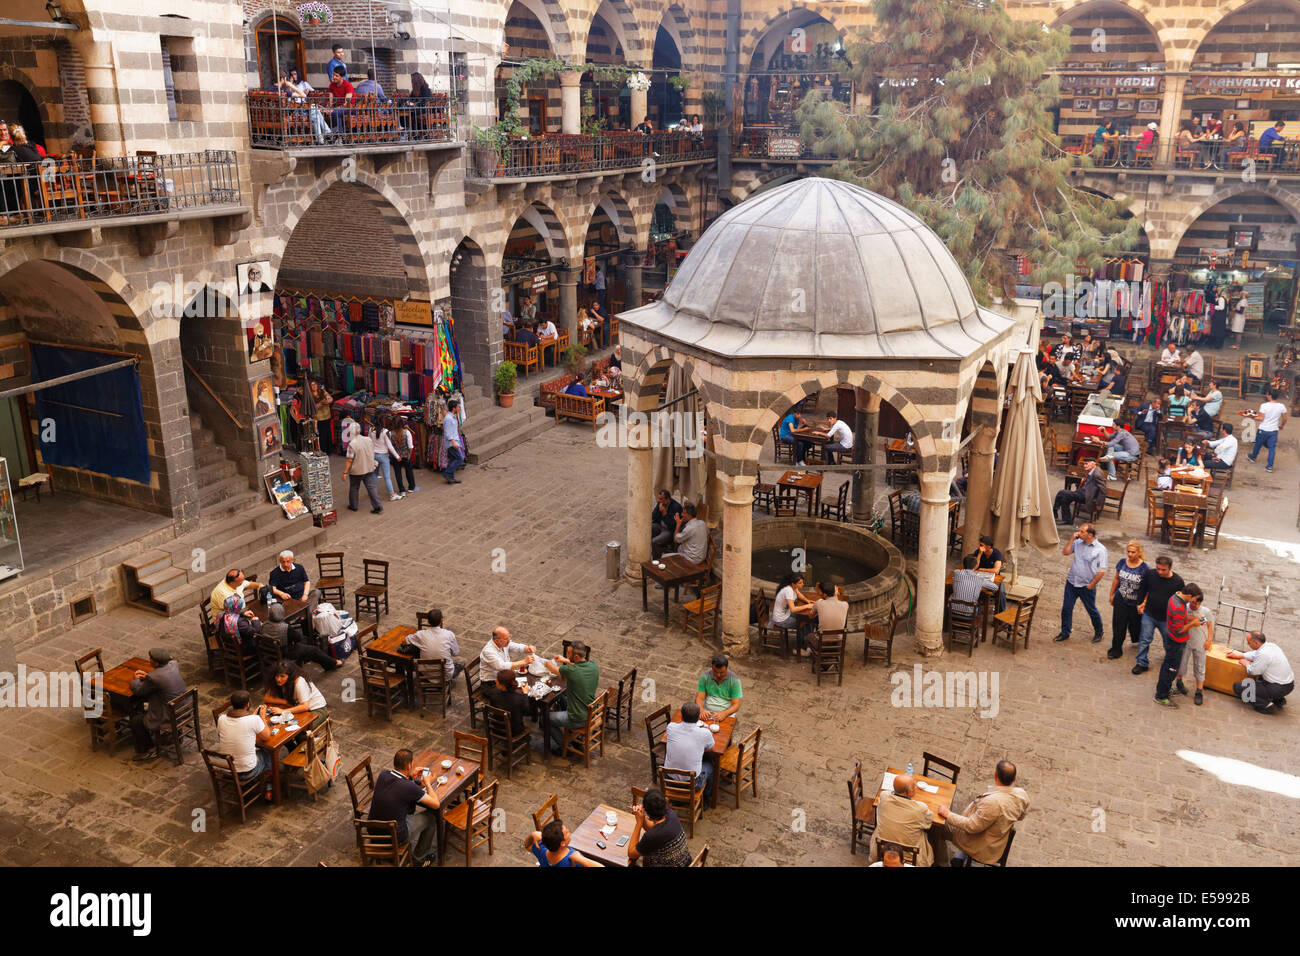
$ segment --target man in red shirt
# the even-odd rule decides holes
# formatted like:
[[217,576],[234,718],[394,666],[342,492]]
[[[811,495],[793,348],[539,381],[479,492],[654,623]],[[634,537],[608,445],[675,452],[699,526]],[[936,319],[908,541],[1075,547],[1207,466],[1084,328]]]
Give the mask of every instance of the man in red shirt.
[[1169,707],[1178,707],[1170,698],[1170,690],[1180,667],[1183,651],[1189,637],[1189,630],[1199,619],[1198,610],[1204,595],[1198,585],[1188,583],[1169,599],[1166,617],[1167,634],[1162,634],[1165,653],[1155,693],[1156,702]]
[[[332,80],[328,88],[334,103],[350,104],[355,95],[355,88],[345,77],[344,69],[340,67],[335,67]],[[343,106],[337,106],[332,112],[335,130],[341,133],[344,131],[343,120],[346,111]]]

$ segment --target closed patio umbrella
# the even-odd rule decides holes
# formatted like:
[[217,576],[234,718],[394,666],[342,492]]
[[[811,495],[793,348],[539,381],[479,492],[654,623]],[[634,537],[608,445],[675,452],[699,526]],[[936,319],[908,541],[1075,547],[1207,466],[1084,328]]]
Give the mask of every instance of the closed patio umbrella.
[[301,379],[302,384],[299,395],[299,411],[303,418],[302,429],[302,451],[318,451],[318,438],[316,417],[317,406],[311,390],[309,379],[305,373]]
[[1052,512],[1046,465],[1037,416],[1037,404],[1043,399],[1038,377],[1030,355],[1022,351],[1013,370],[1010,386],[1011,407],[1006,418],[990,500],[994,546],[1007,553],[1012,566],[1012,584],[1016,581],[1017,572],[1014,551],[1025,546],[1047,548],[1059,545],[1059,537]]

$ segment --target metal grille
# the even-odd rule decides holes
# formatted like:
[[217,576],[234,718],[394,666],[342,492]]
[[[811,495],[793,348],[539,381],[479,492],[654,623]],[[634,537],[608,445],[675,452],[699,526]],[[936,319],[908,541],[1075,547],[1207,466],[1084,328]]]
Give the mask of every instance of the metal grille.
[[337,104],[328,93],[310,93],[305,101],[286,100],[280,93],[252,91],[247,98],[251,143],[254,148],[295,149],[336,146],[357,146],[429,142],[449,142],[454,139],[447,93],[435,93],[431,100],[415,100],[398,96],[381,105],[372,95]]
[[717,155],[713,132],[698,134],[662,131],[647,135],[635,132],[616,132],[597,135],[577,134],[549,135],[541,138],[513,141],[500,152],[490,147],[478,147],[475,151],[475,169],[481,178],[513,178],[540,177],[593,171],[637,168],[647,163],[659,164],[710,159]]

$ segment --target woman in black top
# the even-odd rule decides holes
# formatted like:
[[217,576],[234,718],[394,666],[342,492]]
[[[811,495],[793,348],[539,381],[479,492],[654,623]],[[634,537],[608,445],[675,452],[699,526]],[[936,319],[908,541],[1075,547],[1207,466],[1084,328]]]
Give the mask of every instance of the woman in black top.
[[409,99],[414,100],[427,100],[432,99],[432,91],[424,78],[420,72],[413,72],[411,75],[411,91]]

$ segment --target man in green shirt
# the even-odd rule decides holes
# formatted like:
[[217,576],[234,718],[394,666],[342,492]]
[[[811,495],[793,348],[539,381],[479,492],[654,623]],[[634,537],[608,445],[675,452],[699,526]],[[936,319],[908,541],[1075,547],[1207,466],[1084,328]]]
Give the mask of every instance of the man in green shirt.
[[569,657],[558,656],[544,664],[549,671],[562,677],[566,682],[567,711],[553,712],[549,717],[552,741],[552,753],[559,755],[562,751],[565,727],[581,727],[585,725],[589,707],[597,693],[599,678],[598,666],[588,659],[588,649],[584,643],[576,641],[569,646]]
[[741,682],[728,668],[728,659],[725,654],[716,654],[711,661],[711,670],[701,675],[698,681],[696,703],[701,709],[701,717],[705,720],[720,720],[735,714],[739,709],[742,695]]

